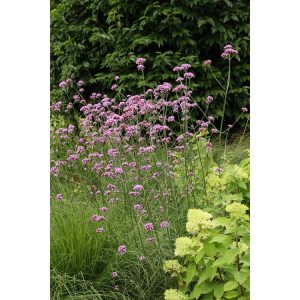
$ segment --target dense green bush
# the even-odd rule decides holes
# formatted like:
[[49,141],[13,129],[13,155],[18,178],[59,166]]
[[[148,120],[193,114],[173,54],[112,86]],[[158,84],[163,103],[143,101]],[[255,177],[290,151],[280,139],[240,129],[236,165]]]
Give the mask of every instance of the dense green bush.
[[140,56],[147,58],[145,74],[147,85],[151,88],[161,80],[168,80],[177,75],[172,72],[172,67],[180,63],[188,63],[192,65],[197,78],[193,86],[195,93],[204,97],[209,94],[215,97],[217,101],[212,104],[215,116],[221,115],[222,98],[223,92],[213,78],[211,73],[207,70],[202,68],[202,60],[209,59],[213,60],[212,68],[220,81],[226,81],[221,75],[228,65],[219,58],[225,44],[230,43],[239,50],[240,54],[237,59],[232,61],[232,84],[229,94],[229,104],[226,113],[228,123],[239,115],[241,107],[247,105],[249,97],[249,1],[243,0],[172,0],[168,1],[136,0],[51,0],[51,82],[52,88],[57,87],[59,81],[70,77],[74,79],[83,79],[86,83],[86,92],[92,91],[109,92],[114,76],[121,74],[120,87],[128,92],[136,92],[135,86],[140,77],[136,71],[133,61]]

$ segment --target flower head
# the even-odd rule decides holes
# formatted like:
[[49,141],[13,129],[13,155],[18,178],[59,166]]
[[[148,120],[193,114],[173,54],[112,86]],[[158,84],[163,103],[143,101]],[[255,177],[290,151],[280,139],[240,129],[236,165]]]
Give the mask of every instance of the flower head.
[[204,61],[203,61],[202,65],[205,66],[210,66],[212,62],[211,60],[206,60]]
[[230,215],[230,216],[235,218],[237,219],[241,219],[248,220],[249,218],[249,217],[246,213],[246,212],[248,209],[249,208],[245,205],[238,203],[233,203],[228,205],[227,205],[225,209]]
[[113,278],[118,277],[118,273],[116,272],[112,272],[112,274],[111,274]]
[[103,233],[104,232],[104,228],[102,227],[96,229],[96,233]]
[[201,231],[214,228],[216,227],[216,223],[212,220],[212,215],[200,209],[189,209],[188,214],[188,220],[186,224],[186,229],[189,233],[193,234],[197,234]]
[[224,49],[223,53],[221,55],[222,58],[226,58],[230,56],[231,55],[239,54],[238,53],[238,51],[234,49],[231,45],[229,45],[229,44],[225,46]]
[[148,223],[144,224],[144,227],[146,231],[150,231],[154,230],[154,228],[153,223]]
[[175,289],[169,289],[165,291],[164,295],[164,299],[167,300],[186,300],[189,298],[186,296],[181,292]]
[[190,72],[186,72],[185,74],[184,72],[184,78],[190,78],[188,79],[193,78],[195,77],[194,73]]
[[144,58],[137,58],[136,60],[136,64],[139,65],[143,65],[145,63],[146,59]]
[[179,237],[178,239],[177,237],[175,244],[176,248],[174,254],[177,256],[184,257],[184,256],[192,254],[192,248],[191,250],[192,245],[192,241],[190,238],[186,237]]
[[164,221],[160,223],[160,228],[168,228],[169,226],[169,222],[168,221]]
[[124,172],[122,168],[120,167],[116,167],[115,169],[115,173],[118,174],[123,174]]
[[126,252],[126,245],[120,245],[118,248],[118,252],[121,254],[125,254]]
[[171,277],[175,277],[176,276],[182,271],[183,267],[178,261],[177,259],[175,260],[168,260],[164,261],[163,266],[163,270],[167,273],[171,273]]
[[206,103],[209,104],[215,99],[211,96],[208,96],[206,100]]
[[56,195],[56,199],[60,201],[64,200],[63,199],[63,195],[60,193]]
[[134,185],[133,188],[134,191],[140,191],[144,189],[145,188],[141,185]]

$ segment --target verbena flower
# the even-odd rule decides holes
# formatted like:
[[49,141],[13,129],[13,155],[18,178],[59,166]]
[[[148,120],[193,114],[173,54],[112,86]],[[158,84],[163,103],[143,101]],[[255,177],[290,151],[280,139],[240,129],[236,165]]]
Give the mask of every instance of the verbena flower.
[[160,227],[163,228],[168,228],[169,226],[169,222],[168,221],[164,221],[160,223]]
[[144,58],[138,58],[137,57],[136,62],[137,65],[141,65],[145,63],[146,59]]
[[190,78],[188,79],[193,78],[195,77],[194,73],[190,72],[186,72],[185,74],[184,72],[184,78]]
[[80,80],[77,82],[77,86],[80,87],[84,85],[84,81]]
[[108,208],[107,207],[102,207],[98,209],[102,212],[104,212],[108,211]]
[[91,218],[92,221],[97,222],[105,221],[105,217],[104,216],[96,215],[94,214]]
[[154,228],[153,223],[148,223],[144,224],[144,227],[146,231],[150,231],[154,230]]
[[119,255],[120,254],[125,254],[127,250],[126,247],[126,245],[120,245],[118,248]]
[[204,61],[203,61],[202,65],[205,66],[210,66],[212,62],[211,60],[206,60]]
[[221,55],[222,58],[227,58],[228,56],[238,54],[238,51],[234,49],[231,45],[226,45],[224,48],[224,50],[222,54]]
[[118,174],[123,174],[124,172],[122,168],[120,167],[116,167],[115,169],[115,173]]
[[118,277],[118,273],[116,272],[112,272],[112,274],[111,274],[113,278]]
[[141,185],[134,185],[133,188],[134,191],[141,191],[145,188]]
[[63,199],[63,195],[60,193],[59,192],[56,196],[56,199],[60,201],[64,200]]
[[97,233],[103,233],[104,232],[104,228],[102,227],[98,228],[96,230]]
[[206,103],[209,104],[215,99],[211,96],[208,96],[206,100]]

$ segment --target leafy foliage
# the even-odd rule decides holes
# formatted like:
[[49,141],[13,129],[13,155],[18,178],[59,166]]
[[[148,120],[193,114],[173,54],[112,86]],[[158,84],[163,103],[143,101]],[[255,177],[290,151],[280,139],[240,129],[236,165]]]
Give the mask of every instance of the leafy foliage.
[[166,261],[164,267],[165,271],[171,273],[172,277],[177,277],[178,283],[178,291],[173,289],[165,291],[165,300],[174,299],[169,297],[170,291],[180,296],[175,299],[184,299],[188,300],[197,299],[249,299],[249,278],[250,274],[249,269],[249,216],[246,214],[247,206],[237,203],[233,203],[226,206],[227,216],[211,219],[212,215],[199,209],[190,209],[188,215],[187,230],[190,234],[192,238],[182,237],[177,239],[175,254],[181,258],[183,266],[179,264],[178,260],[174,260],[179,267],[175,268],[165,267],[171,265],[172,260]]
[[[115,75],[122,73],[120,84],[121,90],[131,93],[137,93],[135,84],[137,79],[133,71],[134,66],[132,62],[139,56],[147,58],[145,78],[148,86],[152,87],[163,80],[175,78],[171,71],[172,67],[179,63],[188,63],[193,65],[197,80],[193,85],[194,91],[203,96],[212,95],[218,100],[223,96],[222,92],[209,71],[201,68],[201,61],[210,58],[213,62],[212,67],[218,79],[224,81],[221,74],[224,69],[223,64],[218,62],[224,44],[230,43],[239,50],[240,56],[232,62],[233,66],[229,103],[226,115],[228,122],[235,119],[239,113],[239,109],[247,104],[249,99],[248,87],[249,83],[249,1],[241,0],[232,1],[226,0],[185,0],[157,1],[129,0],[125,1],[107,0],[51,0],[51,84],[54,88],[58,81],[68,78],[82,78],[87,84],[88,90],[104,92],[108,90]],[[214,115],[221,116],[221,101],[216,101],[212,106]],[[55,97],[60,96],[54,93]]]

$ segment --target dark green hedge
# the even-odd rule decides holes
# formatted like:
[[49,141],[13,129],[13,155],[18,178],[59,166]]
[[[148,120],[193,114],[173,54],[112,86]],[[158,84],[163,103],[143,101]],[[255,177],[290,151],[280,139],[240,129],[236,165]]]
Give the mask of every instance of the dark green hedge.
[[249,98],[249,0],[174,0],[168,1],[136,0],[52,0],[51,5],[51,82],[52,88],[57,87],[59,81],[68,77],[76,79],[83,79],[87,84],[87,91],[108,92],[115,75],[121,75],[120,87],[127,90],[126,94],[136,92],[136,85],[141,75],[136,71],[134,61],[136,57],[143,57],[147,58],[146,67],[146,80],[150,87],[160,82],[169,80],[176,75],[171,71],[172,67],[180,63],[189,63],[193,66],[192,70],[196,75],[194,88],[195,94],[203,98],[209,94],[217,98],[213,105],[215,116],[220,113],[222,93],[209,72],[202,68],[201,64],[204,59],[211,59],[218,78],[225,81],[226,61],[222,60],[220,56],[224,45],[230,43],[239,50],[241,56],[233,60],[232,75],[232,84],[227,112],[227,122],[232,120],[239,114],[241,106],[247,106]]

